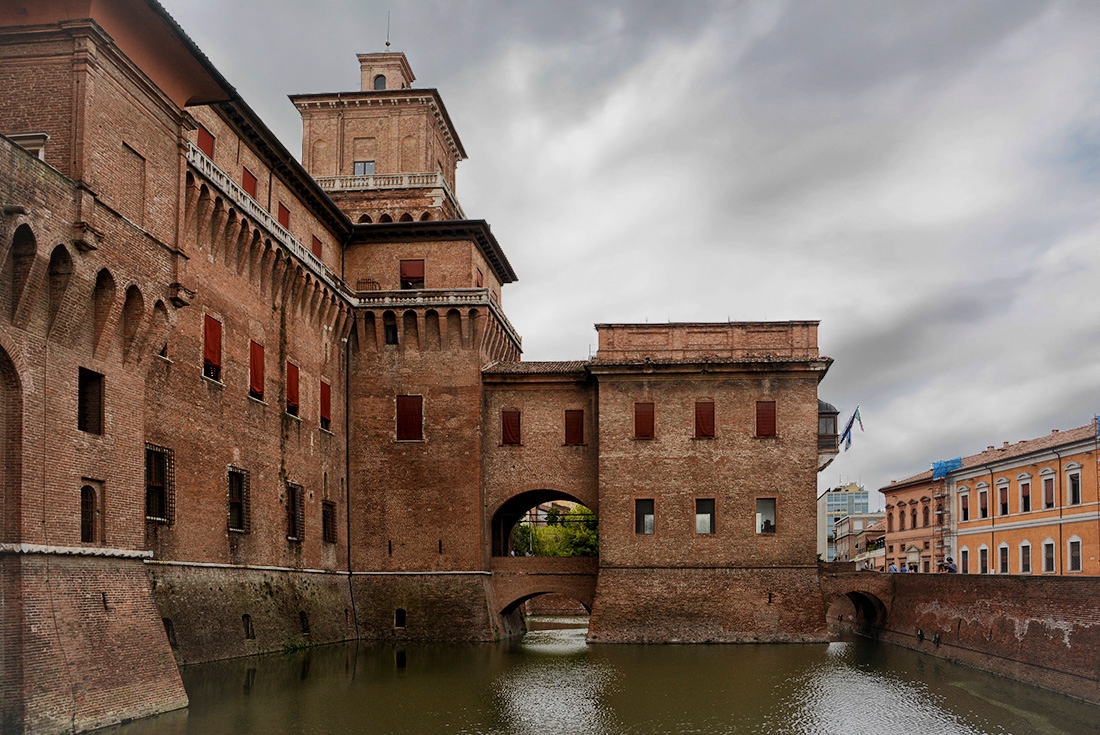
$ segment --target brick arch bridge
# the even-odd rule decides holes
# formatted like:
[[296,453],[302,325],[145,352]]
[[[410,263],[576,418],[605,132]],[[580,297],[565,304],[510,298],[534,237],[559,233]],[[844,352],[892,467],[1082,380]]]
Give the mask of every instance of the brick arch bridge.
[[869,632],[874,628],[882,629],[886,624],[895,595],[894,586],[894,575],[849,571],[833,571],[827,568],[833,565],[820,565],[819,574],[822,597],[822,609],[827,622],[834,604],[845,599],[851,603],[855,610],[854,626],[862,632]]
[[542,594],[555,593],[575,599],[590,612],[594,601],[599,561],[597,557],[493,557],[491,566],[496,612],[506,616],[527,600]]

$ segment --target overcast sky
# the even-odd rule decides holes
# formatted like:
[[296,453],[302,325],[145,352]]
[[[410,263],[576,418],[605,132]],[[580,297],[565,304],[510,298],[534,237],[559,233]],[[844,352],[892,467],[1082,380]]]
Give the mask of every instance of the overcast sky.
[[384,50],[388,10],[394,51],[406,52],[419,86],[438,88],[470,158],[459,166],[457,194],[469,218],[487,219],[521,279],[502,294],[507,313],[523,338],[526,360],[585,359],[595,347],[594,323],[818,319],[821,352],[836,359],[819,392],[847,417],[858,402],[866,430],[820,477],[820,490],[853,479],[872,490],[927,469],[930,462],[1085,424],[1100,410],[1100,5],[1094,2],[689,2],[572,2],[161,0],[192,38],[291,150],[300,153],[300,120],[287,94],[358,90],[357,53]]

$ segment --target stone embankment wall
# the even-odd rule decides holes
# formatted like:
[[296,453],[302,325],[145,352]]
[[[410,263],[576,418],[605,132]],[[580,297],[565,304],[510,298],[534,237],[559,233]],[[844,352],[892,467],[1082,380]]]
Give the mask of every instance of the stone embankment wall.
[[[1093,702],[1100,702],[1100,577],[1050,577],[994,575],[888,575],[862,573],[850,575],[853,584],[862,577],[888,579],[892,592],[881,599],[888,609],[885,623],[874,631],[881,640]],[[834,621],[840,606],[831,610]]]

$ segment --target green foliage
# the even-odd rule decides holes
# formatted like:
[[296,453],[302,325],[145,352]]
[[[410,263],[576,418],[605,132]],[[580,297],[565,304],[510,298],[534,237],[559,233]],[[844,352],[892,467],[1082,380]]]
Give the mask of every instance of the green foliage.
[[512,546],[518,555],[525,555],[529,551],[534,556],[573,557],[589,557],[598,555],[598,522],[595,516],[587,507],[577,505],[572,511],[565,513],[552,509],[547,515],[546,526],[535,526],[525,523],[517,524],[512,533]]
[[309,642],[300,637],[292,637],[294,638],[285,639],[282,643],[282,649],[284,653],[289,653],[305,649],[310,646]]

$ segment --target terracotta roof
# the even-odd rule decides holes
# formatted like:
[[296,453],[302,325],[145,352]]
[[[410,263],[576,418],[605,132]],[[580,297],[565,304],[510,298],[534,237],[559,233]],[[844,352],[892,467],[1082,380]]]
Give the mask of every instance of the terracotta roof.
[[584,372],[587,361],[536,361],[522,362],[501,362],[484,369],[482,373],[493,374],[555,374]]
[[[989,464],[1041,451],[1091,438],[1097,436],[1097,424],[1095,420],[1091,424],[1064,431],[1056,431],[1042,437],[990,449],[962,458],[962,469]],[[916,484],[931,480],[934,472],[930,469],[882,488],[879,492],[885,492],[902,485]]]

